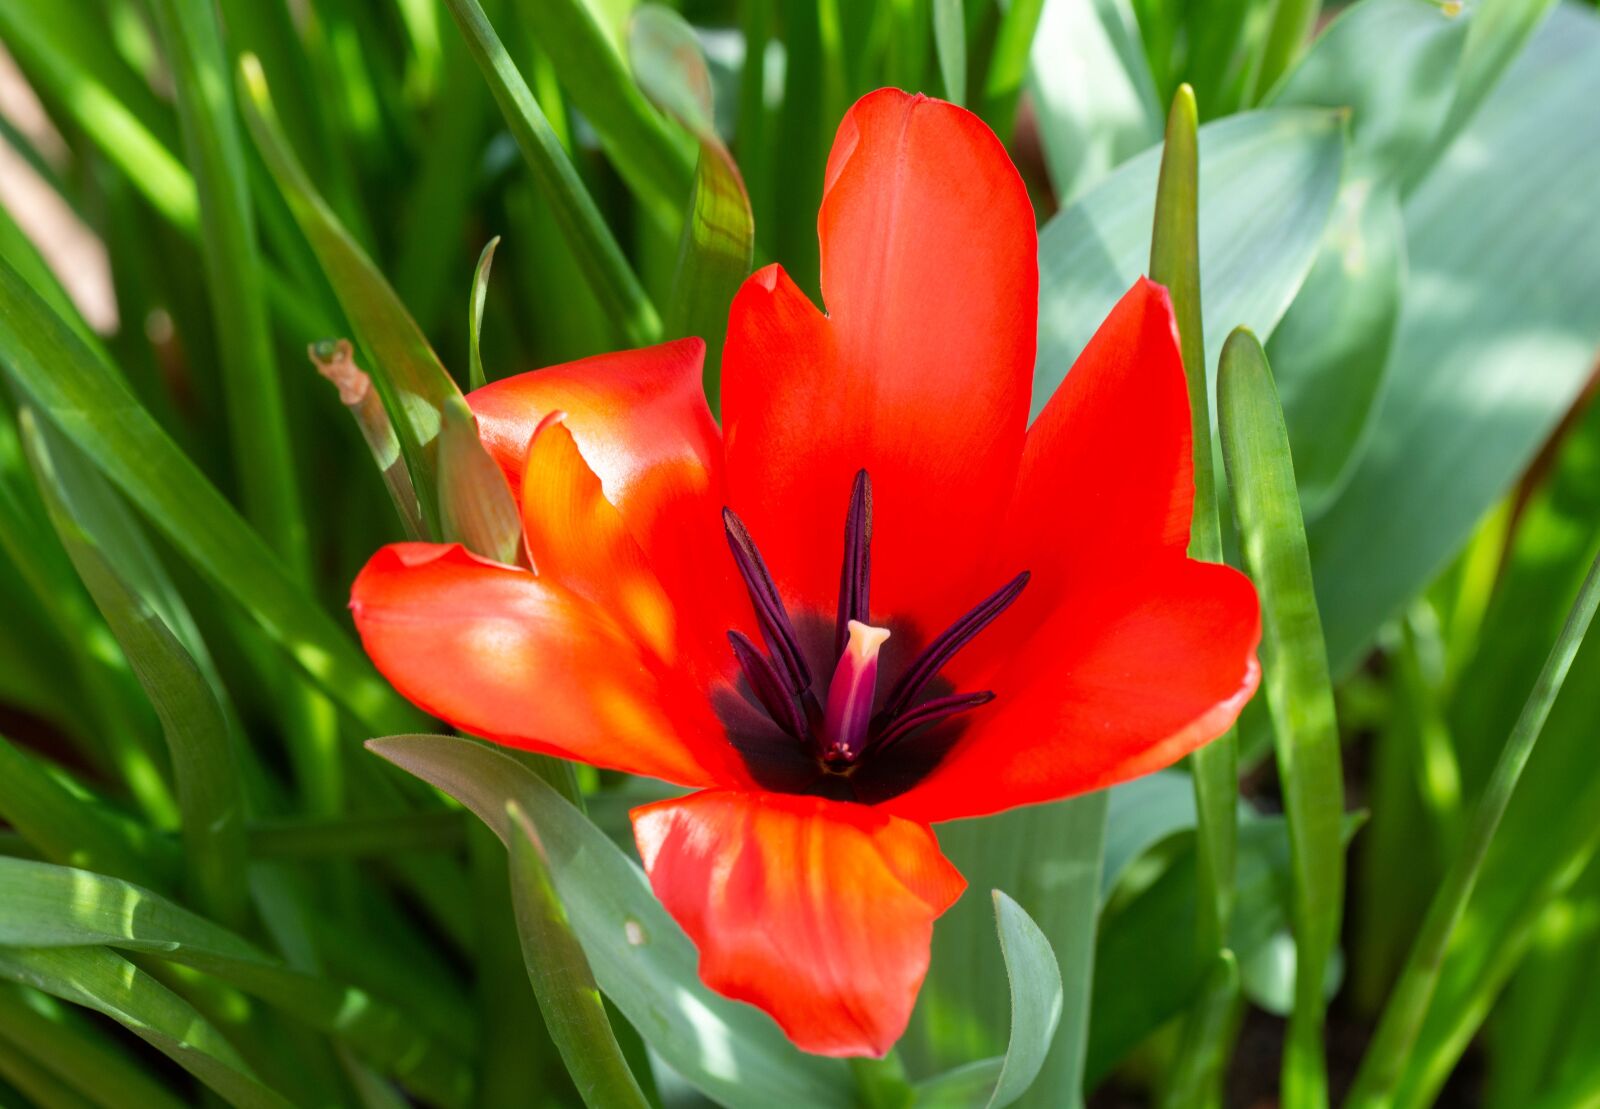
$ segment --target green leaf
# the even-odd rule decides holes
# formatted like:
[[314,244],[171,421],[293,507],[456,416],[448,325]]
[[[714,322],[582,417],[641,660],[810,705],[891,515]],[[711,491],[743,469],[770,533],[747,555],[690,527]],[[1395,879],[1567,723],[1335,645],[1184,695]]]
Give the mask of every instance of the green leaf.
[[939,69],[944,88],[945,99],[958,105],[963,105],[966,99],[967,51],[964,10],[962,0],[933,0],[932,7],[934,39]]
[[1358,1072],[1347,1103],[1354,1107],[1389,1105],[1413,1051],[1434,994],[1449,940],[1464,914],[1488,852],[1517,785],[1600,602],[1600,561],[1598,557],[1581,587],[1566,622],[1505,745],[1477,805],[1468,831],[1434,896],[1411,955],[1391,995]]
[[480,351],[480,335],[490,272],[495,252],[501,240],[499,236],[495,236],[483,248],[474,271],[469,308],[469,378],[470,388],[475,390],[484,386],[487,382]]
[[699,335],[706,343],[705,388],[714,406],[719,395],[721,353],[731,300],[752,267],[755,231],[750,201],[736,163],[716,131],[713,109],[711,77],[693,29],[675,12],[651,3],[639,7],[629,26],[629,53],[640,84],[648,98],[694,136],[700,147],[689,214],[684,222],[665,322],[665,336]]
[[[1024,1097],[1024,1105],[1059,1106],[1081,1096],[1102,849],[1106,825],[1107,795],[1099,792],[1068,800],[940,826],[940,847],[973,888],[1007,889],[1021,910],[1028,912],[1051,944],[1063,987],[1061,1018],[1041,1074]],[[955,1067],[967,1076],[944,1076],[963,1090],[978,1064],[965,1061],[1003,1054],[1008,1049],[1001,1037],[1008,1018],[1008,999],[999,990],[973,990],[973,982],[998,982],[1004,972],[1003,953],[993,944],[990,908],[980,898],[962,898],[940,920],[934,934],[929,974],[901,1049],[921,1072]],[[993,1088],[992,1076],[983,1095]]]
[[545,203],[555,210],[557,228],[569,244],[583,274],[620,333],[630,345],[645,345],[657,340],[661,329],[658,315],[555,134],[477,0],[446,0],[450,11],[473,54],[526,161]]
[[445,400],[438,453],[439,503],[441,515],[441,537],[447,542],[461,542],[471,551],[505,564],[519,563],[523,542],[521,516],[501,469],[487,453],[478,434],[476,421],[465,399],[458,394]]
[[0,986],[0,1039],[8,1040],[37,1064],[46,1068],[97,1105],[127,1109],[181,1109],[183,1103],[124,1050],[78,1014],[52,998],[8,983]]
[[1163,115],[1129,0],[1046,0],[1031,50],[1028,85],[1039,122],[1039,133],[1055,194],[1064,200],[1073,199],[1124,161],[1162,140]]
[[979,113],[1002,140],[1009,140],[1028,65],[1030,49],[1045,0],[1013,0],[1003,8],[988,66]]
[[[1199,208],[1200,278],[1205,289],[1204,330],[1215,337],[1240,324],[1269,335],[1294,297],[1311,266],[1339,185],[1343,143],[1338,116],[1328,111],[1284,110],[1249,112],[1208,124],[1199,131]],[[1036,415],[1114,304],[1144,271],[1148,260],[1160,149],[1135,157],[1051,218],[1041,231],[1039,338],[1033,408]],[[1207,349],[1206,365],[1214,365],[1218,344]]]
[[[694,173],[692,150],[651,106],[648,96],[664,109],[662,101],[655,98],[634,45],[637,23],[629,25],[627,59],[601,22],[590,0],[542,0],[521,3],[517,10],[546,53],[574,105],[592,125],[609,159],[652,221],[669,237],[678,235],[685,200],[690,191]],[[649,8],[644,6],[633,17],[636,22]],[[635,75],[629,73],[628,61],[634,65]]]
[[1113,787],[1108,792],[1107,828],[1100,896],[1102,904],[1109,899],[1122,876],[1146,851],[1179,832],[1193,829],[1197,820],[1194,790],[1189,775],[1177,770],[1165,770]]
[[309,562],[306,526],[296,482],[293,452],[269,325],[264,275],[229,73],[217,12],[211,0],[157,0],[153,7],[174,86],[188,162],[198,188],[201,224],[199,243],[217,335],[235,473],[240,483],[246,515],[297,575],[306,576]]
[[[998,889],[991,895],[1011,992],[1011,1027],[1009,1043],[992,1096],[986,1104],[991,1109],[1012,1104],[1028,1091],[1045,1067],[1046,1058],[1052,1051],[1056,1028],[1063,1012],[1063,985],[1053,951],[1045,935],[1019,905]],[[1059,1097],[1063,1091],[1041,1091],[1048,1097]],[[1076,1095],[1069,1092],[1067,1097],[1075,1101]]]
[[428,1099],[454,1106],[465,1104],[471,1075],[462,1057],[470,1042],[466,1029],[441,1030],[457,1042],[442,1041],[438,1030],[421,1028],[418,1016],[396,1010],[362,991],[289,969],[232,933],[147,890],[121,880],[52,864],[0,857],[0,965],[18,950],[110,947],[146,953],[209,973],[336,1037]]
[[664,1062],[698,1090],[733,1105],[849,1105],[853,1089],[847,1069],[837,1061],[801,1055],[763,1013],[711,993],[699,982],[695,949],[652,894],[641,872],[594,826],[533,773],[508,756],[475,741],[453,737],[412,735],[373,740],[367,745],[378,754],[450,794],[472,810],[504,840],[510,839],[505,806],[513,800],[525,812],[540,837],[557,891],[600,986]]
[[1232,951],[1224,947],[1216,952],[1205,975],[1189,1017],[1184,1024],[1173,1070],[1163,1094],[1162,1104],[1173,1109],[1218,1104],[1226,1062],[1230,1019],[1239,995],[1240,983],[1238,962]]
[[1292,917],[1297,952],[1295,999],[1283,1064],[1283,1100],[1288,1107],[1328,1105],[1326,1064],[1323,1057],[1324,983],[1327,967],[1339,935],[1344,888],[1343,851],[1339,829],[1343,808],[1343,782],[1334,701],[1287,434],[1264,352],[1253,335],[1240,328],[1225,343],[1218,375],[1219,429],[1244,566],[1255,584],[1261,602],[1263,635],[1260,649],[1264,691],[1274,724],[1278,769],[1290,835],[1294,892]]
[[621,1053],[597,985],[554,886],[537,830],[513,800],[506,811],[512,892],[525,965],[547,1027],[583,1099],[593,1109],[637,1107],[643,1109],[648,1104]]
[[1294,452],[1295,476],[1303,511],[1312,518],[1339,492],[1367,442],[1372,427],[1400,309],[1400,297],[1406,274],[1405,231],[1394,189],[1369,181],[1346,183],[1316,261],[1299,294],[1274,332],[1268,347]]
[[1581,195],[1600,174],[1600,120],[1587,108],[1600,98],[1600,70],[1590,63],[1600,44],[1600,16],[1575,8],[1560,8],[1549,20],[1461,138],[1404,205],[1409,271],[1381,403],[1366,448],[1337,498],[1309,527],[1314,576],[1334,673],[1348,673],[1363,655],[1379,628],[1430,580],[1532,458],[1587,381],[1600,335],[1600,306],[1589,291],[1600,285],[1600,225],[1577,207],[1552,199]]
[[414,718],[335,623],[297,584],[284,566],[133,397],[123,379],[104,363],[46,306],[9,265],[0,260],[0,361],[13,381],[62,432],[91,459],[218,588],[235,599],[334,701],[374,728]]
[[56,531],[159,716],[171,759],[181,813],[189,887],[198,904],[214,916],[238,927],[248,914],[244,799],[229,721],[201,669],[148,601],[141,597],[96,540],[78,502],[82,493],[108,495],[109,490],[91,488],[102,480],[49,429],[37,423],[30,409],[19,413],[23,437]]
[[265,1086],[223,1036],[188,1003],[129,962],[103,947],[61,948],[4,947],[0,949],[0,976],[107,1015],[174,1061],[230,1103],[243,1109],[292,1109],[291,1103],[269,1086]]

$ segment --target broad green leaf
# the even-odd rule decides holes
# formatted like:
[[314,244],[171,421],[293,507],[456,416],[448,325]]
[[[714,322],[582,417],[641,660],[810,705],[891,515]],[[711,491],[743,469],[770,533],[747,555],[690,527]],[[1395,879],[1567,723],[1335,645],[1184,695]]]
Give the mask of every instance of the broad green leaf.
[[128,961],[104,947],[73,948],[0,947],[0,976],[109,1016],[168,1057],[239,1109],[291,1109],[290,1101],[261,1081],[222,1035],[187,1002]]
[[[940,847],[975,889],[1002,889],[1035,921],[1053,949],[1063,987],[1061,1017],[1044,1068],[1022,1101],[1025,1106],[1059,1106],[1081,1095],[1102,850],[1108,797],[1101,792],[939,827]],[[969,1079],[978,1064],[967,1061],[1005,1054],[1008,996],[996,989],[973,990],[973,982],[999,983],[1006,967],[994,943],[991,908],[981,898],[964,897],[941,918],[934,933],[930,969],[901,1050],[918,1072],[958,1067]],[[964,1089],[965,1078],[945,1076]]]
[[1193,829],[1197,819],[1194,790],[1188,774],[1178,770],[1165,770],[1113,787],[1109,790],[1105,848],[1100,894],[1102,904],[1109,899],[1123,875],[1146,851],[1179,832]]
[[1405,230],[1393,188],[1368,181],[1346,183],[1317,259],[1300,292],[1267,344],[1294,452],[1295,476],[1303,512],[1312,519],[1336,495],[1353,469],[1372,427],[1400,307],[1401,290],[1405,280]]
[[849,1073],[840,1062],[801,1055],[763,1013],[711,993],[699,982],[695,949],[652,894],[641,872],[594,826],[532,772],[508,756],[467,738],[409,735],[369,741],[372,751],[456,797],[505,840],[509,838],[506,803],[516,801],[539,835],[555,886],[600,986],[660,1058],[698,1090],[729,1105],[846,1105],[853,1096]]
[[392,1008],[364,992],[290,969],[234,934],[137,885],[81,870],[18,859],[0,859],[0,966],[9,949],[115,948],[144,953],[210,973],[324,1032],[341,1038],[359,1053],[429,1099],[448,1106],[465,1104],[471,1076],[462,1056],[469,1045],[466,1029],[441,1030],[455,1043],[440,1039],[440,1031],[420,1028],[418,1016]]
[[566,238],[580,269],[620,333],[631,346],[654,342],[660,335],[660,318],[529,88],[476,0],[445,0],[476,61],[524,157],[545,203],[555,211],[557,229]]
[[45,1067],[97,1105],[125,1109],[181,1109],[183,1103],[123,1049],[69,1007],[48,996],[7,982],[0,986],[0,1039],[8,1040],[39,1065]]
[[934,40],[946,100],[962,106],[966,99],[967,53],[966,35],[962,0],[933,0],[932,7]]
[[50,429],[37,423],[31,410],[20,413],[24,440],[55,529],[159,716],[171,758],[182,821],[189,889],[198,903],[220,920],[239,926],[247,916],[245,803],[229,720],[205,675],[149,601],[140,596],[90,530],[95,523],[81,518],[77,492],[101,479]]
[[1273,721],[1279,772],[1291,844],[1296,971],[1295,1003],[1284,1056],[1282,1093],[1286,1107],[1328,1105],[1326,1064],[1323,1055],[1323,982],[1340,930],[1344,880],[1340,824],[1343,808],[1343,781],[1333,695],[1286,429],[1265,355],[1254,336],[1240,328],[1226,341],[1218,374],[1218,421],[1232,504],[1238,523],[1243,563],[1260,596],[1263,634],[1260,650],[1264,692]]
[[[1294,297],[1311,266],[1339,184],[1343,145],[1339,118],[1329,111],[1253,111],[1208,124],[1199,131],[1199,213],[1200,277],[1204,290],[1204,331],[1212,336],[1205,363],[1214,366],[1219,337],[1238,324],[1269,335]],[[1037,414],[1116,301],[1146,269],[1161,150],[1155,149],[1132,159],[1051,218],[1041,231],[1039,337],[1033,408]]]
[[[1011,997],[1010,1041],[993,1092],[986,1105],[993,1109],[1012,1104],[1027,1092],[1044,1069],[1047,1056],[1052,1052],[1056,1027],[1063,1012],[1063,986],[1050,942],[1023,909],[998,889],[992,895],[1002,951],[1005,957]],[[1040,1092],[1059,1103],[1064,1093],[1069,1103],[1082,1096],[1076,1091],[1046,1090]]]
[[650,3],[636,11],[629,28],[629,53],[641,87],[652,102],[693,135],[700,147],[688,217],[684,220],[670,298],[664,320],[666,336],[699,335],[707,344],[704,374],[706,393],[715,407],[719,393],[721,352],[732,298],[752,267],[755,231],[750,201],[736,164],[715,128],[710,73],[692,28],[676,12]]
[[13,381],[62,432],[92,460],[221,591],[234,598],[334,701],[374,728],[416,718],[378,676],[339,626],[302,590],[283,565],[135,399],[122,379],[92,352],[32,291],[9,265],[0,260],[0,361]]
[[[626,57],[604,25],[590,0],[523,0],[516,9],[544,50],[574,105],[592,125],[609,159],[652,221],[669,237],[676,237],[694,176],[693,149],[646,100],[654,95],[634,46],[639,11],[628,28]],[[636,73],[629,73],[630,59]],[[666,107],[656,98],[656,107]]]
[[1579,590],[1578,596],[1479,799],[1468,831],[1435,894],[1412,952],[1390,996],[1349,1095],[1348,1104],[1358,1109],[1390,1104],[1410,1060],[1434,994],[1449,941],[1465,913],[1488,852],[1520,778],[1586,634],[1600,600],[1600,561],[1598,557]]
[[1381,625],[1435,574],[1522,470],[1586,382],[1600,338],[1600,303],[1589,291],[1600,285],[1600,225],[1576,199],[1600,176],[1600,120],[1590,108],[1600,96],[1600,69],[1591,64],[1600,44],[1600,17],[1576,7],[1557,9],[1454,147],[1404,205],[1409,271],[1380,406],[1366,448],[1337,498],[1309,528],[1314,574],[1333,670],[1343,675],[1359,661]]
[[643,1109],[648,1104],[621,1053],[584,952],[573,932],[551,876],[537,830],[513,800],[506,811],[511,888],[524,960],[547,1027],[585,1103],[593,1109]]
[[1028,85],[1039,120],[1039,133],[1056,196],[1064,200],[1073,199],[1124,161],[1162,140],[1164,121],[1160,101],[1141,46],[1138,25],[1128,0],[1046,0],[1031,48]]
[[201,226],[198,238],[217,337],[233,460],[246,515],[296,574],[306,576],[309,564],[307,530],[296,482],[294,457],[270,330],[263,268],[229,72],[217,11],[212,0],[158,0],[152,5],[174,86],[187,158],[198,190]]
[[487,382],[480,351],[480,337],[489,277],[495,252],[500,242],[500,236],[495,236],[483,248],[474,271],[469,307],[469,387],[474,390],[484,386]]

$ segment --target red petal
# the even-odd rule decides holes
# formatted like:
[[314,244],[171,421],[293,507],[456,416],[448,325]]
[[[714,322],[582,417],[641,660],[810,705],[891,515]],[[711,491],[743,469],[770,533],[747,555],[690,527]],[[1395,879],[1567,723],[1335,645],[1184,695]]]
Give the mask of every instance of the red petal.
[[1077,584],[1050,618],[1007,659],[995,661],[988,673],[963,673],[960,688],[994,688],[997,701],[973,714],[967,731],[927,778],[883,807],[910,820],[935,821],[976,816],[1101,788],[1163,768],[1226,730],[1255,689],[1260,675],[1255,653],[1261,630],[1256,594],[1249,580],[1233,569],[1173,555],[1148,564],[1143,572]]
[[874,483],[874,610],[934,623],[971,603],[971,577],[1001,518],[1014,480],[1026,422],[1035,349],[1038,238],[1026,190],[998,140],[976,116],[949,104],[883,89],[860,99],[841,123],[829,164],[820,221],[823,295],[830,314],[824,318],[776,266],[752,274],[733,302],[724,360],[723,397],[731,501],[763,551],[788,599],[803,609],[833,612],[846,508],[855,471],[867,467]]
[[584,460],[655,571],[670,598],[732,612],[740,594],[721,530],[720,511],[724,501],[721,435],[705,401],[701,377],[705,344],[693,337],[643,349],[602,355],[500,380],[468,395],[484,443],[505,471],[514,495],[520,497],[526,452],[536,429],[548,414],[558,412]]
[[458,545],[409,543],[387,546],[374,555],[352,585],[351,608],[366,651],[381,672],[404,695],[426,711],[470,733],[506,744],[692,786],[744,779],[728,764],[731,752],[703,694],[647,657],[635,638],[596,605],[554,581],[474,556]]
[[[1084,581],[1124,571],[1162,553],[1183,553],[1188,543],[1194,489],[1191,423],[1187,387],[1170,300],[1163,287],[1141,278],[1112,310],[1028,432],[1015,494],[992,575],[997,583],[1026,568],[1034,575],[1005,626],[1008,637],[1022,636],[1052,614],[1066,593],[1079,589]],[[993,649],[996,640],[987,637],[979,647]]]
[[655,893],[699,948],[701,977],[711,989],[766,1010],[802,1050],[834,1056],[884,1055],[904,1031],[928,964],[933,921],[960,897],[966,883],[941,853],[930,829],[860,805],[801,796],[708,791],[634,810],[634,832]]

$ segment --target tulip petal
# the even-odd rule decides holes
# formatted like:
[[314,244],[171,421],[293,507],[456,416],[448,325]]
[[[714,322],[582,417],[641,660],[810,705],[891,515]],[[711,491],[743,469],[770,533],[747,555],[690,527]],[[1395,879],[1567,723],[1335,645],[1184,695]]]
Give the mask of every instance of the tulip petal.
[[743,781],[704,693],[652,658],[627,630],[595,604],[557,582],[475,556],[458,545],[406,543],[387,546],[375,554],[352,585],[351,608],[367,654],[396,689],[422,709],[470,733],[501,743],[693,786]]
[[1260,638],[1259,608],[1253,585],[1235,569],[1170,555],[1118,579],[1084,582],[1065,597],[1055,613],[1005,658],[960,679],[996,691],[996,701],[971,715],[964,733],[922,781],[882,806],[904,818],[930,822],[983,815],[1026,804],[1054,800],[1105,787],[1164,767],[1227,730],[1260,680],[1255,650]]
[[952,105],[890,89],[864,96],[843,119],[830,159],[819,223],[825,317],[777,266],[751,275],[733,302],[723,366],[723,398],[731,502],[766,555],[786,599],[801,611],[833,612],[845,515],[856,471],[868,469],[874,489],[873,610],[888,619],[900,614],[933,624],[971,603],[971,579],[1003,516],[1021,452],[1034,362],[1038,276],[1036,223],[1024,186],[998,140],[976,116]]
[[466,396],[478,420],[480,437],[501,467],[519,501],[529,444],[544,418],[558,412],[587,467],[598,477],[605,495],[648,560],[666,592],[681,608],[691,603],[718,612],[722,625],[733,623],[725,614],[740,611],[737,578],[726,550],[720,519],[724,498],[721,434],[705,401],[701,377],[705,343],[694,337],[643,349],[606,354],[499,380]]
[[931,829],[860,805],[792,795],[708,791],[639,808],[632,813],[637,842],[655,893],[699,948],[701,977],[711,989],[766,1010],[802,1050],[834,1056],[884,1055],[904,1031],[928,965],[933,921],[958,899],[966,883],[940,852]]
[[1063,598],[1089,580],[1119,575],[1161,554],[1183,553],[1188,543],[1194,491],[1191,423],[1187,387],[1170,300],[1164,288],[1141,277],[1112,310],[1028,432],[1016,488],[992,574],[998,582],[1024,569],[1032,571],[1029,587],[1007,619],[1006,635],[1014,639],[1029,633],[1052,614]]

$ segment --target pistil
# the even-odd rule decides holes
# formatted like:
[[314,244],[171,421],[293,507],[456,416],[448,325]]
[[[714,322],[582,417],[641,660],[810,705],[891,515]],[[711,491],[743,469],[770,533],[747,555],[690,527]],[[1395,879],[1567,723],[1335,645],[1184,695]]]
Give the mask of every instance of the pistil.
[[823,730],[821,755],[826,763],[836,766],[853,764],[867,749],[878,668],[878,654],[883,644],[890,636],[889,630],[851,619],[847,624],[848,638],[830,683]]

